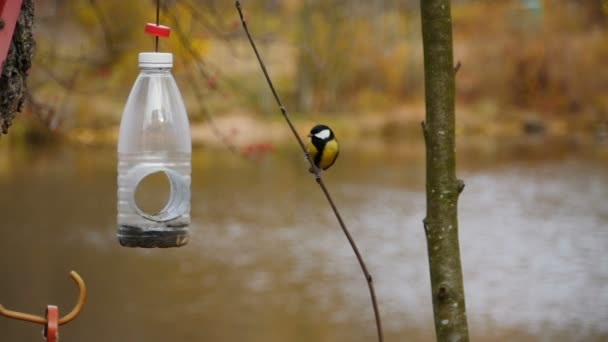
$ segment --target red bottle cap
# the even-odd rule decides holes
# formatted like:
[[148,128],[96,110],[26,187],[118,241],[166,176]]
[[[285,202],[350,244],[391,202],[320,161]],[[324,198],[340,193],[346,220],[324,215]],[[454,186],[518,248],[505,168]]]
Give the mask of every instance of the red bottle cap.
[[167,26],[154,24],[155,23],[147,23],[145,29],[145,33],[149,34],[150,35],[164,37],[169,37],[171,29]]

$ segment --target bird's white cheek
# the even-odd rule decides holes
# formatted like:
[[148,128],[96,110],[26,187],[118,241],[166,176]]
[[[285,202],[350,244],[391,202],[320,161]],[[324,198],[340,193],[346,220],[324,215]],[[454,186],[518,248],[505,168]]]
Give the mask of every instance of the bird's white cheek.
[[329,138],[330,134],[330,133],[329,129],[325,129],[316,134],[315,135],[317,138],[325,140],[325,139]]

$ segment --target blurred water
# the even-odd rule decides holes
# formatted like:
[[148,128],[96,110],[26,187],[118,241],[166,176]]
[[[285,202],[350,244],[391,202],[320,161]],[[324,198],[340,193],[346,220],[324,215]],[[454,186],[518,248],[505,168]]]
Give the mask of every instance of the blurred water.
[[[77,296],[67,271],[78,270],[89,287],[90,297],[82,316],[59,330],[64,341],[371,341],[376,337],[367,289],[355,258],[318,188],[307,172],[302,157],[293,149],[284,149],[255,163],[215,150],[194,151],[191,242],[184,248],[164,250],[127,249],[119,246],[115,236],[116,218],[116,157],[113,150],[56,148],[39,150],[4,149],[0,154],[0,303],[9,308],[43,314],[46,304],[54,303],[65,311],[71,308]],[[536,147],[521,147],[506,154],[500,151],[460,152],[459,176],[467,182],[460,204],[460,235],[470,329],[474,339],[486,341],[598,341],[608,339],[608,266],[603,255],[608,245],[608,162],[605,158],[569,153],[552,156]],[[434,339],[426,246],[421,221],[425,213],[423,148],[402,146],[389,151],[381,149],[366,151],[356,146],[345,146],[336,166],[324,177],[373,274],[388,341],[430,341]],[[39,341],[40,327],[0,318],[0,341]]]

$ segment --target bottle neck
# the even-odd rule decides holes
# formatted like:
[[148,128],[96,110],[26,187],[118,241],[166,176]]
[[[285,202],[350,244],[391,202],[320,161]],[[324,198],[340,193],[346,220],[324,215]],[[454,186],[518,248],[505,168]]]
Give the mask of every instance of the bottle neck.
[[165,67],[159,68],[160,67],[149,68],[145,67],[147,68],[140,68],[140,72],[141,74],[150,75],[162,75],[171,74],[171,69],[173,69],[169,67]]

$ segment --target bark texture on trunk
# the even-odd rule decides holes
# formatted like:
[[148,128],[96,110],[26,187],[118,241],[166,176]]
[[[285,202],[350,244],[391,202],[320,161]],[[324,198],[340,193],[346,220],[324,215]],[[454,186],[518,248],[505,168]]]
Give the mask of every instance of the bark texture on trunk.
[[34,0],[24,0],[21,9],[7,57],[3,65],[0,81],[0,135],[7,133],[17,112],[20,112],[23,108],[26,96],[26,81],[32,61],[35,42],[33,35],[34,13]]
[[438,341],[469,341],[459,244],[457,212],[458,197],[465,185],[455,177],[455,149],[454,68],[452,46],[452,30],[450,0],[421,0],[421,16],[424,51],[426,121],[423,125],[426,147],[426,155],[427,171],[426,175],[427,215],[424,221],[429,259],[435,327]]

